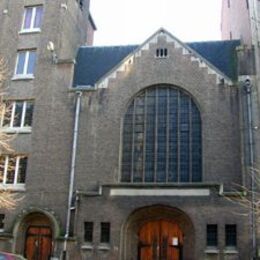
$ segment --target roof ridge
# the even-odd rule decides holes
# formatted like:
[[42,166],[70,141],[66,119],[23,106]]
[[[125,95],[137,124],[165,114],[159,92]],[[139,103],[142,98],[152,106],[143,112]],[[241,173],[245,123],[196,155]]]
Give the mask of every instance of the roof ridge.
[[199,41],[189,42],[185,42],[186,44],[199,43],[221,43],[228,42],[226,43],[230,42],[228,43],[235,42],[233,43],[237,42],[241,42],[240,39],[233,39],[231,40],[205,40]]
[[83,45],[78,48],[111,48],[126,47],[136,47],[141,45],[139,44],[130,44],[126,45],[104,45],[100,46],[102,45],[98,46],[88,46],[86,45],[87,46]]
[[[100,45],[94,46],[83,45],[78,48],[87,48],[91,49],[96,48],[111,48],[128,47],[137,47],[141,45],[142,44],[124,44],[120,45]],[[207,40],[197,41],[185,42],[183,43],[190,45],[188,44],[205,43],[231,43],[242,42],[238,39],[234,39],[232,40]]]

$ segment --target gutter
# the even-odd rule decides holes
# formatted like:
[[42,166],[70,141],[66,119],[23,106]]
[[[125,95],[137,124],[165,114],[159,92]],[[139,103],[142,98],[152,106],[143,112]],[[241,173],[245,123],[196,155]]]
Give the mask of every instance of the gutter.
[[255,180],[254,159],[255,156],[254,151],[253,143],[254,139],[253,134],[253,127],[252,106],[252,87],[253,87],[249,78],[247,78],[244,82],[243,88],[245,89],[247,101],[246,107],[247,105],[247,121],[249,148],[249,168],[251,172],[251,194],[252,192],[251,199],[251,228],[252,250],[252,259],[256,259],[256,225],[255,206],[256,200],[255,195],[256,185]]
[[64,239],[63,252],[63,259],[70,259],[68,258],[67,257],[67,243],[69,238],[69,234],[71,217],[71,213],[72,201],[74,185],[75,173],[76,159],[77,145],[78,137],[79,123],[80,109],[82,92],[77,90],[76,95],[76,101],[75,110],[74,125],[73,138],[72,153],[71,160],[70,179],[69,188],[68,201],[67,216],[66,223],[66,227]]

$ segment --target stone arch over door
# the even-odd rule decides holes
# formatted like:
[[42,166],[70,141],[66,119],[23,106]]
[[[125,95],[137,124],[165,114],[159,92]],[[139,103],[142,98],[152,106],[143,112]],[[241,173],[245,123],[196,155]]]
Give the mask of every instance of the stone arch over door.
[[[29,260],[32,259],[47,260],[53,253],[55,244],[54,241],[58,237],[59,233],[59,225],[55,217],[51,213],[41,210],[28,210],[18,217],[14,225],[13,231],[14,237],[13,251],[22,255],[26,255]],[[34,254],[41,255],[37,258],[33,258]]]
[[195,250],[195,232],[194,227],[191,220],[186,213],[176,208],[171,207],[162,205],[154,205],[135,210],[128,218],[125,223],[122,229],[121,234],[122,239],[121,250],[121,259],[126,260],[130,260],[137,259],[140,254],[138,247],[140,238],[140,230],[141,230],[150,223],[157,223],[164,222],[170,223],[179,229],[181,234],[179,237],[181,243],[183,259],[188,260],[194,260]]

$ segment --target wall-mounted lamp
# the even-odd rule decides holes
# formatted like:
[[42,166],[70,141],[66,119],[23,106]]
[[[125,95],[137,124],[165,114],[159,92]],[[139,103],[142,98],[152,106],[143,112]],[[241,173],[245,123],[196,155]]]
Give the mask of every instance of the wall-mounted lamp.
[[53,42],[51,41],[49,41],[47,45],[47,50],[51,52],[52,56],[52,61],[53,63],[57,63],[58,59],[57,54],[55,52],[55,46]]
[[67,11],[68,7],[66,3],[61,3],[61,8],[62,8]]

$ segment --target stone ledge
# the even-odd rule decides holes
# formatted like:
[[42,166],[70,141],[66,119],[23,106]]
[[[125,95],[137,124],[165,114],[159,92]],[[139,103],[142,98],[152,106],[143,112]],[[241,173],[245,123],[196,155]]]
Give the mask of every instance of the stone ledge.
[[207,247],[204,252],[207,254],[219,254],[219,249],[216,247]]

